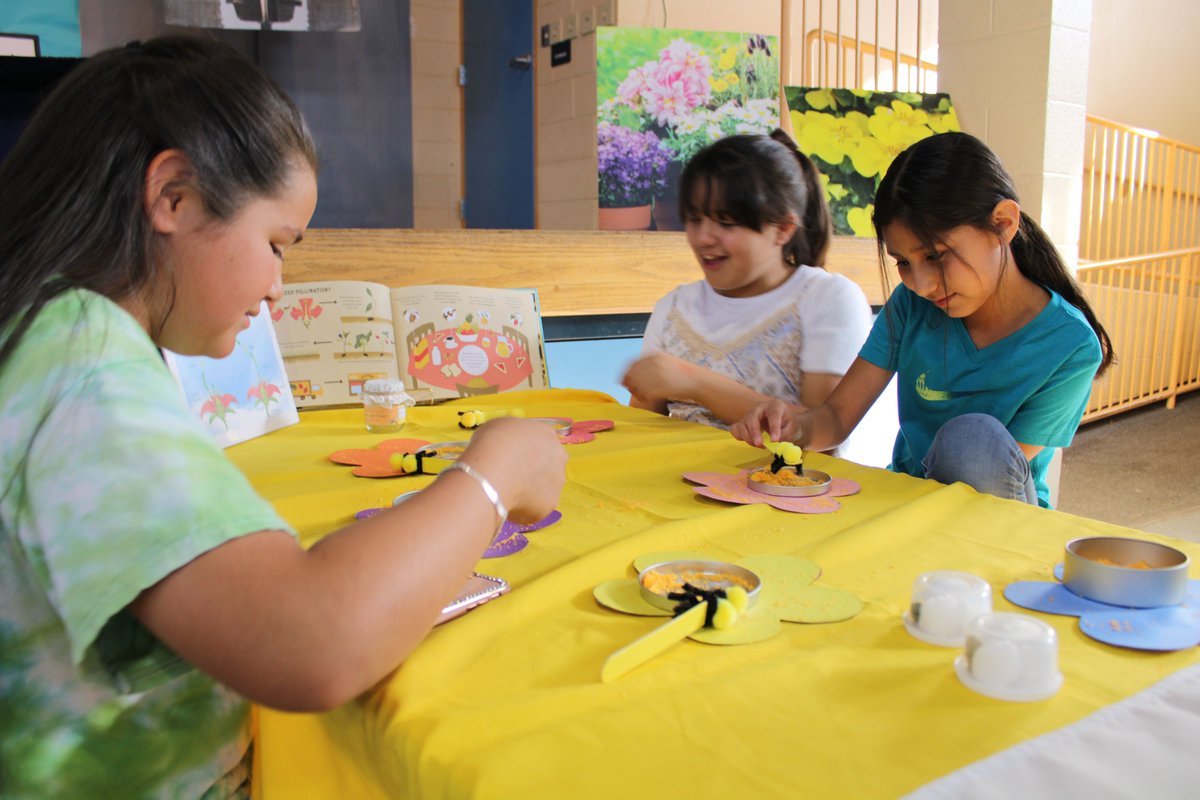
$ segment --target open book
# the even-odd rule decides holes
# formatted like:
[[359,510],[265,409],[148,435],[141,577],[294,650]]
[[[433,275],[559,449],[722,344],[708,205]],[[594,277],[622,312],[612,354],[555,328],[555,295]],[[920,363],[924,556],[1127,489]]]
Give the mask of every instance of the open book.
[[164,360],[180,384],[186,402],[193,413],[224,448],[298,422],[297,408],[287,388],[289,383],[265,301],[248,328],[237,335],[234,351],[223,359],[215,359],[202,356],[182,356],[163,349]]
[[395,288],[359,280],[287,284],[272,314],[296,405],[305,408],[360,402],[363,382],[375,378],[399,378],[410,389],[430,389],[434,400],[548,386],[539,304],[536,289],[502,289],[447,285],[423,285]]

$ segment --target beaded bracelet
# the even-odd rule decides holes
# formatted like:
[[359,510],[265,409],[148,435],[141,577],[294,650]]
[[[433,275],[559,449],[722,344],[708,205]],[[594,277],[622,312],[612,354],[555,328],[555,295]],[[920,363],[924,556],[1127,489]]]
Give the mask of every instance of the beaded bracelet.
[[477,470],[470,465],[461,461],[455,461],[454,463],[442,470],[440,474],[445,474],[451,471],[459,471],[476,481],[488,499],[493,505],[499,518],[497,526],[498,533],[508,516],[508,512],[504,505],[498,492],[492,483]]

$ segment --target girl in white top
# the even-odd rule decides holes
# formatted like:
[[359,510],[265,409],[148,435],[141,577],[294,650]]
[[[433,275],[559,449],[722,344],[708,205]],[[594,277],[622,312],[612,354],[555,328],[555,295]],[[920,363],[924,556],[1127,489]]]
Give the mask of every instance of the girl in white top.
[[781,130],[769,135],[728,136],[701,151],[687,164],[681,180],[681,215],[686,221],[687,239],[704,274],[704,280],[680,286],[657,303],[645,330],[643,354],[626,372],[622,383],[631,393],[631,405],[725,429],[760,402],[774,398],[808,407],[822,403],[852,363],[871,326],[871,313],[865,297],[855,282],[821,268],[831,235],[831,221],[818,171]]

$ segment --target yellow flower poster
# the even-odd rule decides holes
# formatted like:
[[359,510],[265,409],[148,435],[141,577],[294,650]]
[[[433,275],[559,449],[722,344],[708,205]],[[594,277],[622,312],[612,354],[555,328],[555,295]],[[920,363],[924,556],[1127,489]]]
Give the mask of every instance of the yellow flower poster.
[[824,88],[784,87],[794,136],[800,149],[813,160],[821,171],[837,234],[874,238],[871,220],[875,191],[892,160],[911,144],[937,133],[961,130],[948,93],[931,94]]

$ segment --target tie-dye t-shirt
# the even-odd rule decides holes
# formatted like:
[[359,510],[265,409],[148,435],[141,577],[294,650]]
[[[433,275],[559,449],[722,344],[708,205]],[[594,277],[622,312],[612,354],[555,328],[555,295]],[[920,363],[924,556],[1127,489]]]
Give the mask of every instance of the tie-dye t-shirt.
[[252,531],[290,528],[252,488],[188,412],[178,388],[144,329],[117,305],[93,293],[76,289],[54,299],[43,309],[0,374],[0,702],[0,794],[10,798],[207,797],[236,796],[245,772],[247,704],[167,649],[124,609],[140,592],[213,547]]

